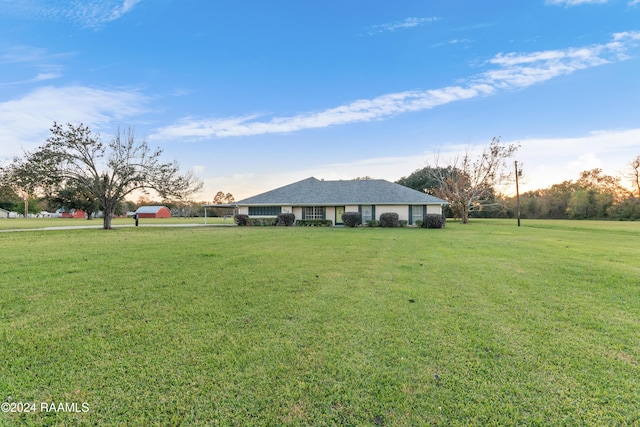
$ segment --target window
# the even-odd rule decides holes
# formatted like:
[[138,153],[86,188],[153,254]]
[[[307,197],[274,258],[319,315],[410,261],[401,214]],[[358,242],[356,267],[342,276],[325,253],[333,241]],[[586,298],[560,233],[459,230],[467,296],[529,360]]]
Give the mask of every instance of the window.
[[370,205],[364,205],[361,207],[362,221],[363,223],[367,223],[365,222],[373,219],[373,207]]
[[424,213],[423,206],[419,205],[415,205],[413,206],[412,207],[412,224],[415,224],[417,220],[418,221],[423,221],[424,215]]
[[304,214],[303,218],[306,219],[324,219],[325,217],[325,208],[323,207],[309,206],[311,207],[305,207],[304,210]]
[[281,206],[250,206],[247,213],[251,216],[267,216],[271,215],[273,216],[277,215],[281,213]]

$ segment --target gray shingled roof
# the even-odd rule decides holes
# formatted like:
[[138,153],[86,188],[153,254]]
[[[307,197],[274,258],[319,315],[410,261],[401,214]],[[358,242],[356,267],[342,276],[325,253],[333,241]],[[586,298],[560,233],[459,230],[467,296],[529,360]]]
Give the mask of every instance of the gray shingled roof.
[[236,202],[237,205],[331,205],[408,204],[413,205],[436,204],[449,204],[446,201],[416,190],[384,180],[353,180],[325,181],[312,177]]

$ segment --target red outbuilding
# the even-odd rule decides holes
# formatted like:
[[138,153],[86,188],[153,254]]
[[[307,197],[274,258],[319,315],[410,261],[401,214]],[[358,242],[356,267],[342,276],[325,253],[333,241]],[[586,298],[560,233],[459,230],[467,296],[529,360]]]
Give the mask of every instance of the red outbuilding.
[[171,214],[170,210],[164,206],[142,206],[137,209],[135,213],[138,218],[170,218]]
[[72,210],[64,212],[60,212],[62,218],[74,218],[78,219],[82,218],[82,219],[86,218],[87,215],[85,211],[80,209],[72,209]]

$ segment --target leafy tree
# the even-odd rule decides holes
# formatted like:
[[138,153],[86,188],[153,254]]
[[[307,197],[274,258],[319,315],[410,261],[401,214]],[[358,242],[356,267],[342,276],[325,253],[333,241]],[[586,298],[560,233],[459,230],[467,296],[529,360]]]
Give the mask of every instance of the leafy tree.
[[468,152],[461,156],[457,156],[450,164],[444,167],[440,165],[439,158],[435,158],[435,165],[429,169],[431,178],[437,182],[437,189],[435,195],[448,201],[453,211],[461,220],[464,225],[468,222],[470,212],[478,210],[493,203],[494,187],[504,183],[512,176],[507,167],[507,160],[513,156],[519,147],[518,144],[502,145],[499,138],[494,137],[489,145],[485,147],[479,157],[475,158]]
[[434,190],[439,187],[439,182],[433,177],[439,174],[445,174],[451,173],[451,170],[446,168],[441,171],[435,171],[434,168],[428,166],[424,168],[416,170],[407,177],[403,177],[396,181],[396,183],[415,190],[432,194]]
[[640,198],[634,197],[630,197],[622,202],[616,204],[609,208],[608,213],[610,217],[615,219],[622,220],[640,220]]
[[549,189],[543,190],[541,192],[542,196],[541,205],[541,217],[555,219],[564,219],[568,218],[567,211],[572,195],[577,189],[576,184],[569,180],[561,183],[552,185]]
[[16,211],[21,213],[25,213],[25,215],[32,214],[38,214],[42,211],[40,201],[34,197],[28,197],[26,207],[25,204],[25,200],[21,199],[18,203],[16,207]]
[[[234,196],[230,193],[225,193],[219,190],[214,197],[213,204],[218,204],[222,205],[227,204],[231,204],[235,202]],[[226,208],[222,207],[220,208],[216,208],[212,209],[213,215],[220,217],[222,216],[229,215],[229,216],[234,214],[234,208]]]
[[603,174],[602,169],[597,168],[590,170],[581,172],[578,180],[575,184],[580,188],[593,190],[599,193],[605,193],[611,195],[614,201],[623,201],[629,194],[628,190],[623,187],[620,183],[620,178]]
[[125,197],[137,190],[147,191],[154,190],[163,198],[182,198],[200,189],[202,184],[190,173],[182,175],[176,162],[165,163],[160,160],[162,149],[151,150],[145,140],[138,140],[131,127],[126,131],[118,130],[114,138],[108,143],[103,143],[98,135],[93,135],[88,126],[68,124],[64,127],[54,122],[50,130],[50,136],[45,144],[34,151],[26,154],[24,159],[15,159],[10,168],[12,176],[32,191],[39,190],[48,195],[69,184],[77,185],[93,195],[99,201],[104,213],[103,229],[110,229],[113,216]]
[[214,197],[213,202],[213,204],[230,204],[235,202],[234,196],[230,193],[225,193],[221,191],[218,191]]
[[16,211],[18,208],[18,206],[22,200],[20,196],[8,185],[0,185],[0,208],[10,211]]
[[99,211],[100,207],[98,200],[93,193],[83,186],[77,183],[69,182],[65,187],[61,189],[54,195],[47,198],[48,206],[54,206],[58,208],[83,210],[87,215],[87,219],[89,220],[93,219],[95,213]]

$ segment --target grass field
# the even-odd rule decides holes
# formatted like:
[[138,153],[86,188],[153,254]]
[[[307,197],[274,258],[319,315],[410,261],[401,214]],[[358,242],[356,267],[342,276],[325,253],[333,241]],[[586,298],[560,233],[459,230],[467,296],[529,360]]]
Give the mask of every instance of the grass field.
[[[526,221],[517,229],[513,221],[477,220],[465,226],[452,222],[444,230],[344,228],[137,227],[106,231],[95,229],[0,233],[1,268],[0,329],[0,402],[17,411],[20,403],[36,403],[36,413],[0,413],[0,425],[196,425],[368,425],[372,426],[475,425],[640,425],[640,223],[548,221]],[[67,402],[72,412],[52,411]]]
[[[50,218],[8,219],[2,218],[0,221],[0,230],[23,229],[32,229],[56,227],[71,227],[75,226],[82,227],[102,227],[103,220],[100,218],[89,220],[84,219],[60,218]],[[182,218],[174,217],[175,218],[139,219],[139,226],[149,225],[168,224],[180,225],[181,224],[204,224],[205,219],[202,217]],[[116,218],[112,220],[113,227],[122,226],[132,226],[136,222],[131,218]],[[233,218],[224,219],[217,217],[209,217],[206,224],[233,224]]]

